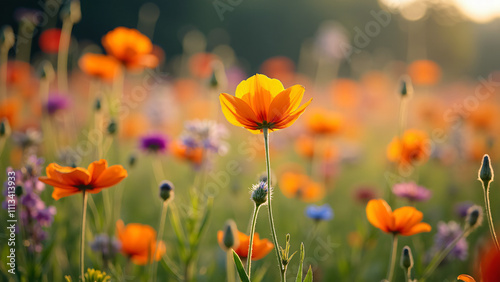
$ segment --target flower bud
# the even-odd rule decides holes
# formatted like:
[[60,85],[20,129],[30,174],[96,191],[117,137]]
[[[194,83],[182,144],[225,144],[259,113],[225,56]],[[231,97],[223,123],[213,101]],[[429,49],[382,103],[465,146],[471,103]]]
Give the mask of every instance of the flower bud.
[[235,222],[232,220],[227,220],[224,228],[222,242],[223,246],[220,246],[224,249],[228,250],[232,248],[237,248],[238,245],[239,247],[239,239],[237,234],[237,230]]
[[109,125],[108,123],[107,131],[110,135],[114,135],[116,133],[117,129],[117,124],[115,120],[113,119],[111,119]]
[[95,101],[94,105],[94,109],[97,113],[98,112],[100,111],[102,106],[101,105],[101,99],[97,98]]
[[80,2],[76,0],[72,0],[74,1],[70,1],[64,5],[61,9],[61,19],[66,20],[64,19],[69,19],[73,24],[79,22],[81,19],[81,11]]
[[11,26],[6,25],[2,27],[0,31],[0,48],[3,49],[8,50],[13,47],[13,46],[15,43],[15,36],[13,30]]
[[254,202],[256,206],[259,206],[266,203],[267,202],[268,190],[267,183],[261,181],[261,182],[252,186],[251,193],[251,198]]
[[478,172],[478,180],[480,180],[485,186],[486,189],[488,185],[491,181],[495,180],[494,179],[494,173],[491,165],[490,158],[488,154],[485,154],[483,157],[482,163],[480,168]]
[[402,251],[402,253],[400,261],[400,266],[407,271],[410,271],[412,268],[414,264],[413,258],[411,250],[409,246],[405,246]]
[[23,187],[21,185],[17,185],[19,186],[16,186],[15,191],[16,196],[19,197],[23,194]]
[[5,118],[3,118],[0,122],[0,138],[4,137],[8,137],[10,135],[11,131],[8,120]]
[[51,81],[55,78],[55,72],[53,67],[49,60],[44,60],[40,65],[38,69],[38,74],[39,78],[50,82]]
[[210,79],[209,84],[211,88],[216,88],[220,85],[219,84],[216,73],[217,72],[213,71]]
[[408,97],[412,95],[413,91],[413,89],[411,81],[409,77],[405,76],[401,78],[401,81],[399,93],[402,97]]
[[465,221],[466,223],[466,227],[464,228],[468,229],[469,228],[474,229],[478,227],[482,224],[483,216],[483,212],[481,207],[476,205],[473,205],[468,209],[467,214]]
[[135,165],[137,159],[135,154],[131,154],[129,157],[128,162],[129,166],[132,167]]
[[162,181],[159,188],[160,190],[160,197],[165,201],[166,201],[173,198],[174,194],[174,185],[169,181]]

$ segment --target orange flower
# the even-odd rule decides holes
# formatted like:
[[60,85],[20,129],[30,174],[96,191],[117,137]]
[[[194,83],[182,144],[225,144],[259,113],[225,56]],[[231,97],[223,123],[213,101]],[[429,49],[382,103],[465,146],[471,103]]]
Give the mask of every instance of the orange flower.
[[267,128],[272,131],[282,129],[292,125],[305,110],[310,103],[312,99],[300,107],[299,106],[304,94],[304,87],[299,85],[295,85],[289,88],[285,89],[279,80],[275,79],[271,79],[261,74],[257,74],[241,82],[237,87],[235,96],[230,95],[225,93],[221,93],[220,98],[223,113],[228,121],[234,125],[243,127],[255,134],[261,133],[263,128]]
[[172,142],[171,149],[174,155],[181,159],[184,159],[189,161],[196,165],[202,164],[201,163],[203,159],[203,150],[201,147],[197,147],[193,148],[188,147],[181,142],[180,141]]
[[61,30],[57,28],[52,28],[46,30],[41,33],[39,40],[39,45],[41,50],[46,53],[53,54],[57,53],[59,49],[59,44],[61,36]]
[[[314,138],[308,135],[300,135],[296,140],[295,145],[295,149],[299,155],[309,159],[312,159],[318,146],[315,146]],[[328,160],[337,158],[339,154],[338,149],[334,146],[329,143],[323,152],[318,152],[323,155],[323,159]]]
[[163,241],[157,242],[157,232],[150,226],[137,223],[130,223],[125,226],[123,221],[119,220],[116,224],[117,230],[117,236],[121,244],[121,252],[132,260],[132,262],[138,265],[144,265],[152,261],[156,251],[155,261],[159,261],[166,252],[166,246]]
[[99,192],[104,188],[108,188],[117,184],[127,176],[127,171],[120,165],[115,165],[108,167],[107,161],[103,159],[92,162],[87,169],[79,167],[64,167],[54,163],[49,164],[46,169],[47,177],[39,177],[39,180],[46,184],[54,186],[54,190],[52,196],[55,200],[85,191],[89,193],[95,194]]
[[361,99],[361,88],[356,81],[350,79],[344,78],[340,78],[330,84],[329,90],[333,103],[340,108],[351,109],[355,107],[360,103]]
[[426,133],[418,130],[411,129],[404,132],[401,140],[396,136],[388,146],[387,151],[387,156],[390,161],[402,164],[409,164],[416,161],[421,161],[426,159],[429,155],[428,140],[429,139]]
[[95,54],[87,53],[80,58],[78,63],[80,68],[84,72],[88,75],[92,76],[108,81],[112,81],[120,71],[120,65],[118,61],[113,57],[107,55]]
[[500,281],[500,253],[491,241],[483,250],[480,254],[479,272],[481,277],[480,281],[489,282],[493,282]]
[[441,69],[438,64],[432,61],[428,60],[418,60],[411,63],[408,67],[408,73],[412,80],[413,84],[418,85],[433,85],[437,83],[441,77]]
[[476,282],[476,280],[471,276],[466,274],[462,274],[458,276],[457,279],[458,280],[466,282]]
[[[274,247],[273,243],[272,243],[267,239],[260,239],[259,235],[258,233],[254,233],[252,253],[252,260],[258,260],[264,258]],[[237,231],[239,242],[238,247],[234,250],[240,258],[247,258],[248,254],[249,244],[249,236],[239,231]],[[224,245],[222,243],[223,235],[223,231],[218,231],[217,236],[218,241],[220,245]]]
[[341,127],[341,122],[342,124],[341,117],[337,113],[320,108],[316,108],[311,110],[306,120],[306,124],[308,129],[311,133],[318,134],[331,134],[338,133]]
[[318,183],[312,181],[307,175],[296,173],[291,172],[287,172],[282,175],[280,182],[279,188],[285,196],[289,198],[293,198],[296,197],[305,202],[314,202],[321,199],[325,195],[325,190],[323,186]]
[[423,213],[413,207],[407,206],[399,208],[392,212],[391,207],[382,199],[374,199],[369,201],[366,208],[366,212],[368,220],[373,226],[378,228],[387,233],[391,233],[405,236],[409,236],[424,232],[431,232],[431,225],[420,221],[423,219]]
[[141,69],[145,67],[153,68],[157,66],[159,62],[157,57],[152,54],[153,48],[153,44],[149,38],[135,29],[131,29],[123,27],[118,27],[107,33],[102,39],[102,44],[108,53],[120,61],[129,69]]
[[21,105],[21,101],[15,97],[11,97],[4,100],[0,103],[0,121],[4,118],[8,120],[10,127],[14,128],[16,126],[20,111]]

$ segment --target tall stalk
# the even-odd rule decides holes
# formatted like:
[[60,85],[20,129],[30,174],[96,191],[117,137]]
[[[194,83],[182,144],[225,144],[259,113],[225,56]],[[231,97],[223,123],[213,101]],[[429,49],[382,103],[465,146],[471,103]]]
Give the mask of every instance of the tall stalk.
[[252,220],[250,232],[249,246],[247,258],[247,270],[248,276],[250,279],[251,275],[251,264],[252,258],[251,260],[253,248],[253,242],[256,224],[258,214],[260,207],[260,205],[255,204],[254,207],[254,211],[252,216]]
[[492,218],[490,203],[489,197],[489,193],[490,183],[492,182],[488,182],[486,186],[483,183],[484,196],[485,202],[485,206],[487,218],[488,223],[491,235],[495,245],[498,251],[500,251],[500,245],[497,238]]
[[387,276],[388,278],[386,279],[390,282],[392,282],[393,277],[394,273],[396,257],[397,252],[398,238],[396,234],[394,234],[393,239],[391,254],[390,263]]
[[155,249],[152,257],[153,261],[151,266],[151,270],[150,276],[152,276],[152,282],[156,281],[157,273],[157,267],[158,263],[155,258],[156,258],[159,246],[160,243],[163,237],[164,225],[165,225],[166,215],[168,208],[168,202],[170,201],[164,201],[163,204],[162,212],[160,220],[158,233],[158,237],[156,241],[157,245],[156,244]]
[[84,274],[84,257],[85,237],[86,216],[88,194],[84,189],[83,191],[83,199],[82,212],[81,231],[81,235],[80,256],[80,270],[81,278],[83,282],[85,281]]
[[280,268],[281,281],[285,281],[285,277],[283,271],[282,260],[279,249],[279,245],[275,229],[274,221],[272,212],[271,197],[272,192],[271,179],[270,165],[269,146],[269,128],[263,128],[264,141],[265,145],[266,164],[267,182],[267,186],[269,190],[267,197],[268,207],[268,213],[271,231],[273,241],[279,268]]

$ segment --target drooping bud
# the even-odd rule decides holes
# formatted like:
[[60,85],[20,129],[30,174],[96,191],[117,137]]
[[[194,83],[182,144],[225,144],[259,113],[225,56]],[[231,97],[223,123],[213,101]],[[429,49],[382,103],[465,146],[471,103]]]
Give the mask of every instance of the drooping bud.
[[232,220],[227,220],[224,227],[222,241],[222,245],[221,247],[226,250],[237,248],[239,245],[239,239],[237,233],[237,228],[235,222]]
[[406,271],[408,272],[409,271],[413,268],[414,262],[411,250],[409,246],[405,246],[402,251],[400,262],[400,266]]
[[467,215],[465,221],[465,229],[470,229],[472,230],[478,227],[482,224],[483,218],[483,211],[481,207],[477,205],[472,205],[467,211]]
[[1,28],[0,33],[0,48],[3,50],[8,50],[14,46],[15,42],[15,36],[13,30],[11,26],[6,25]]
[[267,183],[262,181],[257,184],[253,185],[251,191],[251,198],[254,202],[257,207],[266,203],[267,201],[268,194],[268,190]]
[[64,19],[69,19],[73,24],[78,23],[81,19],[81,11],[80,2],[76,0],[72,0],[65,4],[61,9],[61,19],[66,20]]
[[115,120],[113,119],[111,119],[108,125],[107,130],[108,134],[113,135],[116,133],[117,129],[117,124]]
[[485,154],[483,157],[482,163],[480,168],[478,172],[478,180],[482,182],[485,188],[488,188],[490,181],[491,183],[494,179],[494,173],[491,164],[490,158],[488,154]]
[[162,181],[159,188],[160,190],[160,197],[165,201],[173,199],[174,193],[174,185],[169,181]]

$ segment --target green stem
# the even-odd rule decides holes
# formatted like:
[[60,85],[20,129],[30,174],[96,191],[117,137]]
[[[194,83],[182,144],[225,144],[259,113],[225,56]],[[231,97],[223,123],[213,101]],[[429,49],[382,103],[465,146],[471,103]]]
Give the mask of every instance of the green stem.
[[392,282],[392,280],[394,273],[396,258],[397,250],[398,238],[396,234],[394,234],[393,239],[392,249],[391,254],[390,263],[387,276],[388,278],[387,277],[388,282]]
[[227,281],[230,282],[235,282],[234,262],[232,251],[231,247],[226,253],[227,253],[226,265],[227,271]]
[[85,239],[85,235],[86,215],[87,206],[88,194],[84,189],[83,191],[83,199],[82,212],[81,231],[81,235],[80,256],[80,270],[81,278],[83,282],[85,281],[84,274],[84,255]]
[[496,235],[494,226],[492,218],[490,203],[489,196],[490,181],[489,183],[488,181],[486,189],[483,183],[484,196],[485,202],[485,206],[488,222],[491,235],[495,245],[498,251],[500,251],[500,246]]
[[0,101],[2,101],[7,98],[7,74],[8,54],[8,49],[0,46]]
[[168,201],[164,201],[163,204],[162,212],[160,220],[158,233],[158,237],[156,241],[156,246],[153,255],[152,259],[153,261],[150,270],[151,271],[150,276],[152,276],[152,282],[156,281],[157,275],[157,267],[158,263],[155,259],[157,255],[158,247],[163,237],[164,226],[165,224],[166,215],[168,208]]
[[249,246],[247,258],[247,271],[249,279],[251,275],[251,264],[252,258],[251,260],[253,248],[253,242],[255,230],[256,225],[257,217],[260,207],[260,205],[255,204],[254,207],[254,211],[252,216],[252,220],[250,232]]
[[272,212],[271,197],[272,192],[271,179],[270,165],[269,146],[269,133],[268,128],[263,128],[264,141],[265,145],[266,165],[267,181],[268,193],[267,197],[268,207],[268,213],[273,242],[280,271],[281,277],[281,281],[285,281],[282,264],[282,260],[279,249],[279,245],[275,229],[274,221]]
[[69,19],[65,19],[63,23],[59,45],[57,65],[58,83],[59,91],[67,92],[68,88],[67,68],[68,60],[69,47],[71,38],[71,33],[73,26],[73,22]]

